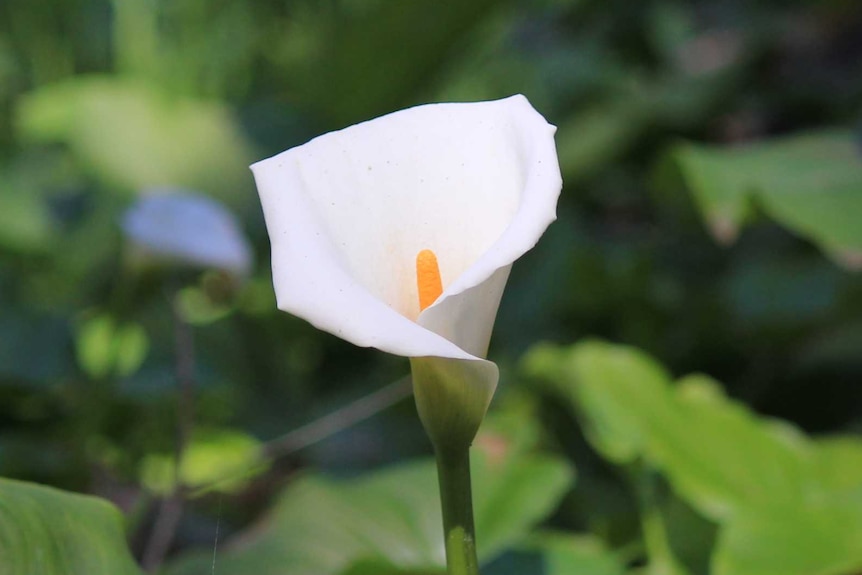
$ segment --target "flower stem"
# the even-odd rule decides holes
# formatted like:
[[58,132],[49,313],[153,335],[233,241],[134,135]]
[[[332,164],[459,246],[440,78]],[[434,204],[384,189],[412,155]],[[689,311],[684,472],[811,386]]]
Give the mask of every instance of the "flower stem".
[[469,447],[454,453],[437,451],[436,457],[441,498],[447,567],[448,575],[479,575],[478,563],[475,542],[469,455]]

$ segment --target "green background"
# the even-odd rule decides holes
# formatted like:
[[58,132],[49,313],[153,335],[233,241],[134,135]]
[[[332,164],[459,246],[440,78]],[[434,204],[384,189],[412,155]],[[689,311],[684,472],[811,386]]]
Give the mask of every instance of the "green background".
[[[430,447],[403,387],[408,361],[342,342],[274,308],[266,231],[248,164],[333,130],[417,103],[494,99],[521,92],[555,126],[564,182],[557,218],[536,248],[515,265],[498,317],[489,356],[501,367],[501,384],[475,449],[477,538],[484,574],[588,574],[847,575],[862,570],[862,5],[853,0],[789,1],[405,0],[11,0],[0,4],[0,478],[0,574],[131,574],[147,551],[162,500],[181,481],[186,502],[164,561],[164,573],[190,575],[215,571],[223,575],[440,574],[442,538]],[[244,279],[144,253],[122,233],[122,216],[148,188],[179,187],[216,199],[233,214],[253,249],[251,273]],[[177,318],[190,325],[194,388],[193,409],[178,409]],[[194,418],[183,465],[173,465],[178,418]],[[370,417],[344,430],[351,414],[318,419],[360,399]],[[282,436],[317,420],[311,431]]]

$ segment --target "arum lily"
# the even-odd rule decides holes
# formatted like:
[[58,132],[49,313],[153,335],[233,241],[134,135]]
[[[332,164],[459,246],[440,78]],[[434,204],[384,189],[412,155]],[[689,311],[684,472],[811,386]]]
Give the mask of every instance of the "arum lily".
[[470,557],[472,522],[470,507],[468,451],[499,381],[497,365],[485,359],[498,306],[513,262],[534,246],[555,215],[561,180],[553,136],[555,131],[522,95],[491,102],[433,104],[411,108],[319,137],[252,166],[272,246],[273,278],[278,307],[352,343],[410,358],[417,409],[438,455],[450,573],[475,573],[475,550]]

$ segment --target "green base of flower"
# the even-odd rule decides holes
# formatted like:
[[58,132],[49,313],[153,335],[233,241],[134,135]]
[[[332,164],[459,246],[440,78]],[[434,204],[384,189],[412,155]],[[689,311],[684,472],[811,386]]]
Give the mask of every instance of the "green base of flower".
[[414,396],[419,416],[436,452],[449,454],[461,452],[469,448],[482,422],[494,392],[498,376],[497,368],[493,363],[481,360],[466,360],[436,357],[418,357],[410,359]]

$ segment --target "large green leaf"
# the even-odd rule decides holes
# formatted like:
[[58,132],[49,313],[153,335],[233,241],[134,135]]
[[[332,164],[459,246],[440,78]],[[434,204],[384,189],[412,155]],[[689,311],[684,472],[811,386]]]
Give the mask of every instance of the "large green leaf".
[[741,404],[726,397],[717,383],[705,376],[689,376],[673,385],[671,378],[653,359],[631,348],[591,340],[568,348],[544,346],[532,351],[526,362],[528,370],[553,384],[579,414],[589,439],[608,458],[622,464],[642,459],[663,472],[675,490],[703,514],[723,525],[712,561],[716,574],[773,575],[840,574],[862,566],[862,544],[858,544],[862,527],[862,440],[848,437],[814,441],[787,424],[757,416]]
[[856,135],[850,131],[835,130],[794,136],[733,148],[688,144],[681,145],[673,151],[672,156],[714,235],[722,242],[732,242],[750,214],[754,204],[760,207],[771,217],[794,232],[811,240],[840,262],[854,269],[862,268],[862,228],[859,224],[859,215],[862,211],[862,148]]
[[[285,490],[267,519],[251,534],[236,541],[217,557],[217,571],[223,575],[254,573],[258,575],[321,575],[347,573],[435,573],[444,566],[443,533],[435,465],[430,459],[401,465],[354,479],[333,479],[317,474],[308,474],[298,479]],[[486,561],[522,539],[532,527],[553,510],[572,480],[572,469],[562,459],[525,452],[517,439],[493,430],[477,438],[473,461],[474,499],[477,541],[481,560]],[[188,575],[210,573],[211,556],[202,554],[181,560],[168,571],[172,575]]]
[[817,469],[824,483],[831,489],[839,492],[856,493],[862,494],[862,441],[855,437],[843,436],[833,436],[818,439],[817,444]]
[[717,575],[751,574],[756,575],[845,575],[858,572],[862,566],[862,498],[837,498],[789,509],[782,513],[767,515],[752,513],[735,520],[721,530],[717,547],[712,559],[712,574]]
[[650,432],[654,437],[648,457],[666,472],[676,488],[703,512],[716,520],[758,508],[768,512],[791,506],[806,496],[814,470],[813,459],[809,443],[795,429],[783,424],[760,419],[743,405],[726,400],[717,383],[704,376],[691,376],[680,382],[676,390],[671,419],[662,422],[653,420]]
[[18,124],[25,138],[41,142],[61,141],[69,145],[78,158],[108,184],[132,190],[150,186],[183,186],[215,194],[228,201],[250,186],[251,180],[247,168],[253,155],[231,112],[219,103],[166,95],[146,83],[100,77],[80,77],[64,83],[44,87],[22,98],[18,113]]
[[802,495],[800,484],[813,468],[811,457],[806,455],[797,435],[786,428],[760,420],[743,406],[726,401],[716,384],[704,376],[686,378],[676,389],[671,387],[671,377],[651,358],[631,348],[592,341],[566,349],[539,348],[527,359],[534,371],[542,372],[556,363],[565,367],[551,378],[582,416],[588,437],[605,456],[620,463],[627,463],[643,456],[663,471],[679,491],[714,519],[723,519],[753,506],[779,508],[797,501]]
[[0,478],[0,572],[5,574],[74,575],[137,575],[141,574],[126,545],[121,515],[112,505],[98,498],[63,492],[53,488]]
[[[529,371],[544,378],[559,393],[566,397],[588,423],[585,431],[595,446],[608,458],[617,463],[627,463],[635,460],[645,448],[643,443],[649,439],[645,427],[650,420],[663,421],[669,418],[670,400],[667,384],[669,376],[663,368],[642,355],[621,347],[617,348],[598,342],[588,342],[567,350],[554,346],[538,345],[533,348],[525,361]],[[599,385],[607,381],[614,382],[609,385]]]

